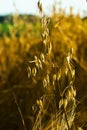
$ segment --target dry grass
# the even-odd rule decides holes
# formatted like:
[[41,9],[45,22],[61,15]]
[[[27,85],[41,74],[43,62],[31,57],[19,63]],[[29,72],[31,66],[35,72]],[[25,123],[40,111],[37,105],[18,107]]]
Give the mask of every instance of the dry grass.
[[[87,47],[86,43],[87,39],[87,21],[85,20],[83,21],[79,15],[75,16],[74,17],[71,13],[68,17],[64,12],[59,12],[58,14],[54,11],[53,15],[49,18],[45,15],[43,10],[42,5],[39,0],[38,5],[41,17],[41,21],[37,16],[38,21],[34,20],[33,19],[33,23],[28,22],[28,17],[23,17],[23,19],[18,15],[13,16],[13,27],[9,25],[8,28],[9,32],[9,36],[4,32],[2,37],[0,39],[0,89],[1,87],[0,96],[0,110],[1,114],[0,123],[1,121],[0,129],[2,130],[6,129],[11,130],[15,129],[16,130],[26,130],[30,129],[37,130],[78,130],[87,129],[87,100],[86,102],[87,96],[87,88],[86,86],[87,82],[86,78],[87,76],[87,72],[86,51]],[[28,77],[26,76],[28,71]],[[40,39],[42,35],[42,40]]]
[[41,75],[42,75],[42,80],[45,93],[41,99],[39,100],[37,100],[37,105],[39,106],[39,110],[37,114],[35,123],[33,127],[33,130],[68,130],[72,129],[74,130],[73,126],[74,126],[75,111],[76,105],[76,91],[74,85],[75,74],[75,70],[73,66],[72,59],[72,48],[69,52],[64,59],[64,60],[60,67],[57,63],[57,65],[52,61],[54,57],[52,51],[52,45],[50,37],[49,29],[48,27],[49,23],[49,19],[43,14],[43,10],[42,5],[39,0],[38,4],[39,10],[41,14],[42,18],[41,18],[43,30],[42,36],[43,42],[43,52],[41,53],[39,58],[36,56],[35,56],[33,61],[29,61],[29,64],[34,64],[34,66],[33,68],[29,66],[28,69],[28,76],[38,82],[38,74]]

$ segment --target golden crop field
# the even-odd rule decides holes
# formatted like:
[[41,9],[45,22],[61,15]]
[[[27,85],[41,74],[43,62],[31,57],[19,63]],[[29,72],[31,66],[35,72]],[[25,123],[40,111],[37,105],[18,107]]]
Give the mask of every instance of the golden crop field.
[[22,15],[16,14],[13,16],[9,15],[4,22],[0,22],[0,130],[87,130],[87,56],[87,18],[81,18],[79,14],[74,16],[71,10],[68,16],[62,9],[57,13],[54,8],[53,14],[49,17],[44,14],[43,11],[42,4],[38,1],[38,8],[40,12],[40,16],[26,15]]

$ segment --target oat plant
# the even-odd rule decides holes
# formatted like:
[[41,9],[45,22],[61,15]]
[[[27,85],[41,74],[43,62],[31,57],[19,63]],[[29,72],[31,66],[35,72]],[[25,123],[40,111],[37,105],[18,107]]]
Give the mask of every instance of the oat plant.
[[65,56],[61,65],[55,61],[54,62],[54,57],[52,49],[52,45],[51,40],[49,28],[50,19],[45,15],[44,16],[42,5],[40,1],[38,3],[38,7],[41,14],[41,21],[43,30],[42,34],[43,46],[43,51],[39,54],[34,56],[34,59],[31,61],[29,61],[29,65],[27,69],[28,73],[28,77],[32,79],[33,82],[42,82],[42,86],[44,90],[44,95],[38,100],[36,102],[38,108],[38,112],[36,114],[35,122],[33,127],[32,130],[69,130],[73,129],[74,130],[74,120],[75,116],[76,100],[76,91],[74,86],[75,72],[75,71],[72,59],[72,55],[73,49],[71,48],[68,53],[66,51],[66,56]]

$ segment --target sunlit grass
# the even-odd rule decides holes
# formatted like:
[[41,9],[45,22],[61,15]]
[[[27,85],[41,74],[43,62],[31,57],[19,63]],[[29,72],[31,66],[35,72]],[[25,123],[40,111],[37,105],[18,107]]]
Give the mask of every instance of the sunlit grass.
[[[86,81],[87,73],[86,51],[87,47],[86,43],[87,39],[87,33],[86,29],[87,25],[87,20],[85,19],[83,20],[79,15],[75,16],[70,13],[70,15],[66,15],[65,13],[58,13],[54,12],[52,16],[48,17],[44,15],[41,3],[40,4],[40,0],[38,4],[41,16],[41,20],[38,16],[32,17],[16,15],[12,17],[12,23],[8,20],[4,23],[0,25],[0,88],[1,86],[0,102],[1,120],[0,118],[1,124],[2,129],[6,129],[5,124],[10,121],[11,127],[7,127],[12,130],[16,124],[19,130],[26,129],[26,130],[30,129],[37,130],[75,130],[79,130],[83,129],[86,130],[87,126],[86,115],[87,106],[85,101],[87,97]],[[12,113],[13,106],[15,108]],[[8,112],[4,109],[6,109],[6,105]],[[6,121],[4,118],[6,115]]]

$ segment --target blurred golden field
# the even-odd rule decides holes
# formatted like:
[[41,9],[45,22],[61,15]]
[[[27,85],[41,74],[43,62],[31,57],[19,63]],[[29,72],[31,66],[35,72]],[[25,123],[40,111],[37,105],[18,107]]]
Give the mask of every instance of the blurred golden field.
[[[51,62],[53,62],[55,67],[56,65],[58,70],[63,64],[63,62],[70,48],[73,48],[73,59],[72,57],[74,67],[76,72],[75,76],[74,85],[76,89],[76,112],[74,123],[76,127],[71,130],[82,130],[80,129],[87,130],[87,56],[87,18],[82,18],[78,15],[73,15],[71,11],[69,15],[67,15],[61,10],[59,13],[53,12],[52,16],[48,18],[50,21],[48,25],[49,30],[49,34],[52,45],[52,52],[47,58],[46,67],[43,62],[44,67],[43,71],[38,72],[38,76],[34,77],[34,76],[29,78],[28,71],[27,72],[29,65],[32,69],[34,67],[34,63],[30,65],[29,61],[33,61],[35,56],[40,57],[40,55],[43,51],[43,41],[42,34],[44,30],[41,24],[41,20],[39,16],[27,15],[19,15],[17,14],[13,16],[9,16],[5,21],[0,23],[0,130],[30,130],[35,127],[33,127],[39,109],[37,104],[40,104],[39,99],[44,95],[45,91],[43,87],[42,81],[46,74],[46,72],[50,73],[56,73],[56,69],[51,70]],[[56,130],[55,128],[53,129],[47,127],[43,130]],[[62,79],[64,79],[63,72],[62,73]],[[33,104],[35,111],[32,110]],[[55,79],[55,74],[54,77]],[[34,129],[37,130],[39,129]],[[58,129],[59,130],[63,129]]]

